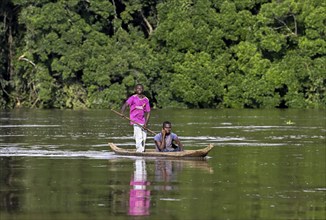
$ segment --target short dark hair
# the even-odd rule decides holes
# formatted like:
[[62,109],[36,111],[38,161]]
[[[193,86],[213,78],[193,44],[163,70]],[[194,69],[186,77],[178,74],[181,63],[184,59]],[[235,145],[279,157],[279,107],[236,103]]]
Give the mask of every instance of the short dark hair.
[[141,86],[144,90],[144,86],[141,84],[137,84],[136,83],[135,88],[138,86]]
[[166,125],[170,125],[171,127],[171,122],[167,121],[164,121],[163,124],[163,129]]

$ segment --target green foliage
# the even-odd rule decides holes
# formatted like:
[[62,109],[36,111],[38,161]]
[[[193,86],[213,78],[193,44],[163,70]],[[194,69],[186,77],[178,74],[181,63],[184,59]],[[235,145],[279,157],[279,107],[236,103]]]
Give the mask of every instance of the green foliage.
[[54,104],[52,105],[57,108],[63,108],[82,109],[86,109],[87,107],[86,103],[87,99],[87,92],[83,87],[81,84],[72,84],[68,86],[65,86],[63,89],[57,90],[56,95],[57,99],[56,97]]
[[202,52],[194,55],[190,54],[186,54],[184,62],[175,64],[175,70],[176,74],[171,78],[172,94],[174,94],[177,100],[181,100],[189,106],[198,107],[208,107],[210,106],[215,107],[219,104],[218,99],[220,101],[223,88],[220,81],[223,76],[223,69],[219,68],[218,63],[212,59],[209,54]]
[[54,84],[54,80],[50,75],[48,71],[44,68],[38,68],[35,75],[35,87],[37,95],[37,101],[41,102],[40,103],[40,107],[51,107],[52,105],[52,100],[55,88]]
[[87,106],[91,108],[118,108],[122,105],[121,100],[125,100],[125,94],[124,96],[125,89],[124,85],[121,85],[116,83],[106,89],[102,90],[95,86],[91,86],[89,89],[88,99]]
[[106,108],[120,106],[127,96],[131,94],[136,83],[145,84],[146,92],[154,107],[163,108],[273,108],[277,107],[306,108],[326,108],[325,54],[326,50],[325,33],[326,11],[325,3],[319,0],[305,1],[286,0],[282,1],[254,0],[203,0],[199,1],[185,0],[154,1],[150,0],[112,1],[100,0],[88,1],[76,0],[70,1],[60,0],[56,1],[42,0],[33,1],[21,0],[7,0],[2,3],[0,18],[0,108],[19,106],[46,108]]
[[224,95],[226,107],[235,107],[240,108],[244,107],[257,108],[269,108],[278,106],[280,102],[278,99],[278,95],[274,93],[275,85],[266,75],[266,71],[270,68],[271,64],[269,60],[263,58],[255,44],[246,42],[242,42],[232,48],[235,55],[232,64],[235,71],[227,77],[225,95]]

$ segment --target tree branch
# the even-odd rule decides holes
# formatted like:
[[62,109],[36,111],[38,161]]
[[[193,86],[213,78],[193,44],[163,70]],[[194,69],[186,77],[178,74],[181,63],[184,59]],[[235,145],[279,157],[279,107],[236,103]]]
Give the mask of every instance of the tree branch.
[[295,15],[291,15],[294,17],[295,28],[295,32],[292,31],[283,20],[279,19],[275,17],[276,20],[283,24],[286,29],[292,34],[290,35],[297,35],[297,27],[296,20],[294,16]]
[[151,35],[153,31],[153,27],[152,26],[149,22],[144,15],[142,11],[140,11],[142,17],[146,25],[147,29],[149,35]]
[[294,14],[290,15],[293,17],[295,28],[295,35],[297,35],[297,23],[296,18]]
[[25,59],[25,54],[24,54],[22,55],[17,59],[20,61],[22,60],[28,62],[35,67],[37,65],[28,59],[26,57]]

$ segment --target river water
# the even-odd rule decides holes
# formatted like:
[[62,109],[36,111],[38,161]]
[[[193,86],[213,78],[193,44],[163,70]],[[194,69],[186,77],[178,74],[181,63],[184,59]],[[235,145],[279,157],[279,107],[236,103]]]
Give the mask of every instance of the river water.
[[[28,110],[20,109],[0,112],[0,219],[122,219],[203,219],[243,220],[264,219],[268,220],[281,219],[325,219],[326,213],[326,118],[325,111],[313,110],[210,110],[206,109],[194,110],[153,110],[150,122],[150,129],[159,132],[163,121],[167,120],[171,121],[173,131],[178,134],[187,149],[199,149],[210,143],[215,146],[205,160],[173,160],[158,158],[143,158],[117,156],[109,150],[107,143],[112,142],[121,147],[133,147],[132,129],[127,121],[108,110],[73,111],[69,110]],[[154,148],[153,137],[149,134],[147,141],[147,148]]]

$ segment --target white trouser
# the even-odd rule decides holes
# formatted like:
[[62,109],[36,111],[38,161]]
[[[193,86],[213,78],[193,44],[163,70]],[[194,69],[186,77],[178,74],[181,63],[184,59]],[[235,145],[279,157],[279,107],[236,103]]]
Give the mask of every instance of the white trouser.
[[134,124],[134,136],[136,144],[136,150],[142,152],[145,150],[145,144],[147,136],[147,131],[143,129],[143,128],[138,125]]

